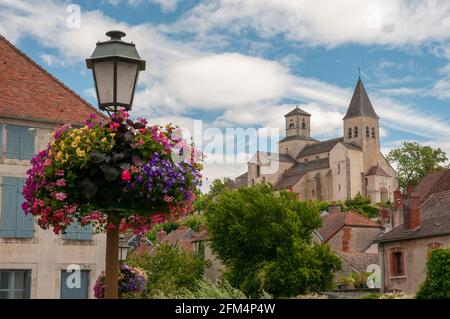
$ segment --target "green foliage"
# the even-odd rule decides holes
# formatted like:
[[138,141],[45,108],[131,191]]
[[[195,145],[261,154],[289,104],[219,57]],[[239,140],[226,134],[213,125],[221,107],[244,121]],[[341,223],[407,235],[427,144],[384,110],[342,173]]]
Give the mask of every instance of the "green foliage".
[[208,192],[209,193],[199,195],[194,203],[193,208],[194,206],[194,211],[202,213],[213,199],[215,198],[226,190],[230,190],[233,182],[230,178],[224,178],[223,181],[219,179],[215,179],[212,183]]
[[244,294],[239,290],[233,287],[226,281],[223,281],[219,283],[213,283],[208,280],[202,280],[197,282],[195,286],[191,289],[183,288],[176,292],[171,294],[165,295],[159,295],[158,298],[183,299],[242,299],[246,298]]
[[295,200],[291,194],[283,191],[277,194],[269,184],[259,184],[254,186],[242,188],[232,191],[226,189],[209,203],[205,212],[206,224],[210,237],[211,247],[228,268],[224,275],[234,287],[239,287],[247,296],[258,297],[265,291],[276,297],[285,296],[295,296],[303,293],[320,291],[331,285],[334,271],[340,267],[340,260],[326,246],[310,244],[312,231],[320,226],[321,222],[318,212],[312,205]]
[[443,298],[450,299],[450,248],[445,249],[436,249],[431,252],[431,255],[427,263],[427,273],[425,281],[422,284],[417,294],[416,298],[425,299]]
[[364,215],[369,218],[379,217],[379,208],[375,207],[376,206],[371,205],[371,201],[369,197],[365,197],[358,192],[358,194],[352,199],[346,199],[345,204],[346,210],[352,209]]
[[197,232],[200,230],[200,226],[204,223],[204,219],[202,215],[194,214],[196,215],[189,215],[183,219],[176,222],[174,221],[170,221],[163,223],[154,225],[151,231],[147,232],[146,235],[147,238],[154,243],[156,242],[156,235],[160,230],[164,230],[168,234],[173,231],[177,229],[181,226],[185,226],[192,229]]
[[448,159],[445,153],[440,148],[434,149],[429,146],[423,146],[416,142],[403,142],[401,147],[395,148],[388,153],[387,158],[390,162],[395,163],[397,167],[397,179],[401,188],[405,190],[408,184],[417,185],[420,180],[425,176],[428,171],[437,170],[442,168]]
[[142,296],[144,298],[152,298],[156,296],[174,294],[181,289],[192,289],[196,287],[196,283],[203,278],[204,273],[209,263],[206,261],[190,253],[177,248],[173,248],[167,245],[161,245],[156,248],[156,253],[153,257],[148,254],[140,255],[132,255],[129,259],[127,263],[131,265],[139,267],[145,270],[148,276],[147,286]]

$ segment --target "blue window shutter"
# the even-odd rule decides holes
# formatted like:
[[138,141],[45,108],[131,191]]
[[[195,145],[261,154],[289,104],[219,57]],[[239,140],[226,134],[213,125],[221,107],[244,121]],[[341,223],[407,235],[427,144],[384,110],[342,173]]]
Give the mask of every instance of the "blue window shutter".
[[15,180],[10,177],[5,177],[5,175],[2,179],[2,204],[1,219],[0,236],[7,238],[14,238],[16,234],[17,215],[16,217],[17,206],[16,208],[18,199],[17,198],[17,185],[15,182]]
[[34,232],[34,219],[32,215],[25,215],[22,210],[21,205],[23,201],[22,191],[24,180],[21,178],[2,176],[2,204],[0,233],[0,237],[11,238],[33,238]]
[[14,125],[7,125],[6,128],[6,135],[7,133],[6,142],[6,158],[11,159],[19,159],[20,151],[20,134],[19,127]]
[[71,223],[66,229],[64,234],[62,235],[63,239],[68,240],[77,240],[78,238],[78,230],[79,228],[77,223]]
[[0,125],[0,159],[4,158],[3,157],[3,146],[2,148],[3,142],[3,125]]
[[93,229],[92,225],[83,226],[79,225],[78,240],[92,240],[93,238]]
[[30,127],[25,126],[11,125],[6,125],[7,133],[6,154],[6,158],[10,159],[29,160],[34,157],[35,153],[35,135],[31,132],[29,130]]
[[92,240],[93,238],[93,229],[92,225],[82,226],[78,223],[71,223],[66,229],[65,234],[63,234],[63,239],[68,240]]
[[22,193],[24,184],[24,178],[17,178],[17,191],[18,195],[17,206],[17,231],[16,236],[19,238],[34,238],[34,218],[32,214],[25,215],[21,206],[24,201],[24,198]]
[[61,273],[61,292],[60,299],[88,299],[89,295],[89,271],[81,271],[80,274],[81,275],[80,282],[81,284],[79,288],[72,288],[67,286],[67,280],[72,273],[73,272],[66,272],[64,269]]
[[35,153],[35,135],[31,132],[29,131],[29,127],[20,127],[20,149],[19,156],[20,160],[30,160],[34,157]]

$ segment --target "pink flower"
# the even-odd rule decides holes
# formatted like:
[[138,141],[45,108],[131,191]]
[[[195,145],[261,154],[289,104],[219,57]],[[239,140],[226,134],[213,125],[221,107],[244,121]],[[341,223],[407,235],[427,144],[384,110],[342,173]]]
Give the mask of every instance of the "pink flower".
[[123,170],[125,171],[122,171],[121,177],[123,181],[130,181],[131,179],[131,175],[129,171],[127,170]]
[[63,179],[59,179],[55,182],[56,186],[63,187],[66,185],[65,179],[61,178]]
[[120,124],[116,122],[112,122],[109,127],[110,131],[114,131],[115,129],[120,127]]
[[54,195],[53,196],[56,200],[60,201],[64,201],[67,197],[67,195],[65,193],[61,192],[56,192],[52,194]]

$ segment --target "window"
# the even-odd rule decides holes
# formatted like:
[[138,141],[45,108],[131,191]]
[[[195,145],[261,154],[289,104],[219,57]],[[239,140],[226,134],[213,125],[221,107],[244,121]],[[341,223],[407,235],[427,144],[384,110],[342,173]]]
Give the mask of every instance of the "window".
[[[70,272],[63,270],[61,273],[61,282],[60,299],[88,299],[89,295],[89,271],[83,270],[78,273],[74,271]],[[77,274],[81,277],[76,278]]]
[[348,138],[352,138],[352,128],[348,128]]
[[313,188],[312,193],[313,198],[315,195],[315,190]]
[[32,215],[25,215],[22,210],[21,206],[24,200],[22,193],[24,179],[22,178],[3,176],[2,179],[2,200],[0,216],[0,237],[7,238],[33,238],[34,234],[34,219]]
[[358,127],[354,127],[354,137],[358,137]]
[[373,127],[372,126],[371,132],[371,136],[372,138],[376,138],[375,132],[375,128]]
[[337,174],[339,175],[341,171],[341,167],[339,163],[338,162],[337,169]]
[[365,178],[365,185],[367,188],[368,184],[368,178]]
[[259,178],[260,176],[260,167],[258,164],[256,167],[256,177]]
[[370,131],[368,126],[366,126],[366,137],[370,137]]
[[404,263],[403,252],[399,251],[397,251],[392,253],[392,275],[395,276],[402,276],[405,274]]
[[302,129],[306,129],[306,126],[305,119],[303,119],[302,124]]
[[65,240],[77,240],[84,241],[82,240],[88,241],[93,239],[93,229],[92,225],[82,226],[78,223],[72,223],[66,228],[65,233],[61,237]]
[[339,183],[338,188],[340,192],[341,190],[341,185]]
[[10,159],[29,160],[34,157],[35,153],[35,136],[30,127],[14,125],[6,125],[6,158]]
[[0,270],[0,299],[30,299],[30,284],[31,270]]

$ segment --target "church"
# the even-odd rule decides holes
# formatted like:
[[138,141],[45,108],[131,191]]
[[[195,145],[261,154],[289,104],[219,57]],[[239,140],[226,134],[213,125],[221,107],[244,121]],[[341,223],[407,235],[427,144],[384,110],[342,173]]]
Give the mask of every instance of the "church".
[[[374,109],[362,82],[359,78],[347,111],[343,119],[343,136],[323,141],[319,141],[311,136],[310,114],[298,107],[285,115],[285,122],[286,136],[278,142],[279,153],[263,152],[259,151],[248,161],[248,171],[236,178],[235,185],[240,186],[253,185],[260,182],[271,183],[276,190],[287,190],[296,194],[299,200],[312,200],[331,201],[344,200],[355,197],[358,193],[370,197],[372,203],[386,202],[393,200],[393,192],[398,188],[394,170],[380,151],[379,118]],[[276,171],[267,167],[277,167]]]

